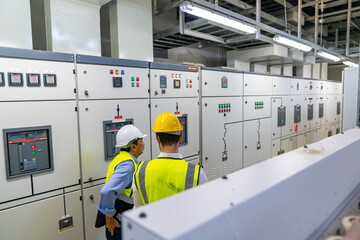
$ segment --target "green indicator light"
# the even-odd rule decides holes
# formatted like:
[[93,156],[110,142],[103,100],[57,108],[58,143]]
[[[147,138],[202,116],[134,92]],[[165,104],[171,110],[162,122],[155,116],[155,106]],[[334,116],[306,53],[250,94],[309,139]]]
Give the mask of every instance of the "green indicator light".
[[186,83],[189,83],[189,80],[186,80]]
[[132,83],[132,87],[136,86],[134,85],[136,84]]
[[135,78],[133,77],[130,79],[133,81],[135,81]]
[[36,150],[34,150],[30,152],[32,153],[30,154],[35,155],[36,154]]

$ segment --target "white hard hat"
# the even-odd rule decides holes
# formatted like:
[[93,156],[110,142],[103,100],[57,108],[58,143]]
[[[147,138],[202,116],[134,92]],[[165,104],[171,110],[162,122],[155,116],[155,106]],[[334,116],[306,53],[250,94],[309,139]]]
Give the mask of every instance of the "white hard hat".
[[133,125],[125,125],[127,126],[123,126],[118,132],[116,136],[116,147],[126,148],[130,147],[134,140],[138,139],[139,138],[143,138],[147,136],[146,134],[141,133],[141,132],[138,128]]

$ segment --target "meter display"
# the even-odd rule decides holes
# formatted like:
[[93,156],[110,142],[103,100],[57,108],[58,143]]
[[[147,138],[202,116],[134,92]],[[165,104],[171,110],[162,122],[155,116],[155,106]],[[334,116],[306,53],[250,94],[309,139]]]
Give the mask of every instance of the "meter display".
[[225,76],[221,78],[221,87],[224,88],[228,88],[228,80]]
[[116,88],[121,88],[122,86],[122,77],[113,77],[113,87]]
[[40,74],[31,74],[30,73],[26,74],[27,76],[27,86],[39,86],[41,85],[40,80]]
[[5,84],[4,73],[2,72],[0,72],[0,86],[5,86]]
[[308,120],[312,120],[313,118],[313,104],[308,104]]
[[301,122],[301,105],[295,105],[294,108],[294,123],[298,123]]
[[179,145],[182,146],[182,145],[186,145],[188,143],[187,128],[187,114],[183,114],[182,116],[178,117],[180,123],[183,127],[182,134],[183,132],[182,140],[181,140]]
[[49,171],[53,170],[52,147],[51,130],[51,126],[44,126],[40,127],[23,128],[9,129],[5,129],[3,130],[5,146],[6,170],[8,179],[26,175],[31,175],[40,172]]
[[165,76],[160,76],[160,88],[167,88],[167,77]]
[[278,127],[283,126],[285,125],[286,121],[286,107],[284,106],[282,107],[278,107]]
[[341,111],[341,102],[337,102],[337,115],[340,115]]
[[23,77],[22,73],[8,73],[9,86],[23,86]]
[[54,74],[44,74],[43,79],[44,77],[44,86],[49,87],[56,87],[57,83],[56,75]]
[[174,88],[180,88],[181,84],[180,86],[180,80],[178,79],[174,79]]
[[126,125],[133,124],[133,119],[126,119],[126,121],[113,123],[112,121],[105,121],[103,122],[104,136],[104,146],[105,160],[112,160],[116,155],[120,153],[120,148],[115,148],[116,142],[116,137],[117,133],[122,127]]
[[322,118],[324,115],[324,103],[319,103],[319,118]]

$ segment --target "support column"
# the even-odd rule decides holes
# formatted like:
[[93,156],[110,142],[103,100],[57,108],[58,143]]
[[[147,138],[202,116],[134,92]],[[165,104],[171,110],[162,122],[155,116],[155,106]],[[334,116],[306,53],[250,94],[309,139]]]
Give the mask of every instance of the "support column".
[[348,7],[347,24],[346,41],[346,56],[349,56],[350,40],[350,32],[351,16],[351,12],[352,0],[348,0]]
[[302,0],[298,0],[298,37],[301,38],[301,23],[302,7]]
[[319,3],[320,2],[316,1],[315,10],[315,28],[314,39],[315,39],[314,43],[317,44],[318,44],[318,21],[319,23],[318,18],[319,7]]

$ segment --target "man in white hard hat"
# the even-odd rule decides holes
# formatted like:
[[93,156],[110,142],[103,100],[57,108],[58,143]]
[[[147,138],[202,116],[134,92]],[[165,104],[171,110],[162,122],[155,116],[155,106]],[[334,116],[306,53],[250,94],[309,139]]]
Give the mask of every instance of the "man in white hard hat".
[[[107,173],[106,181],[100,192],[101,197],[98,209],[101,213],[105,215],[106,237],[108,239],[121,239],[121,226],[120,217],[122,212],[127,210],[133,208],[133,194],[131,185],[132,185],[133,174],[137,167],[138,162],[137,158],[143,153],[145,144],[142,139],[148,135],[142,133],[138,128],[132,125],[126,125],[119,130],[116,136],[116,147],[120,147],[121,149],[120,153],[113,159],[109,166]],[[96,227],[102,226],[98,224],[99,213],[98,216]]]

